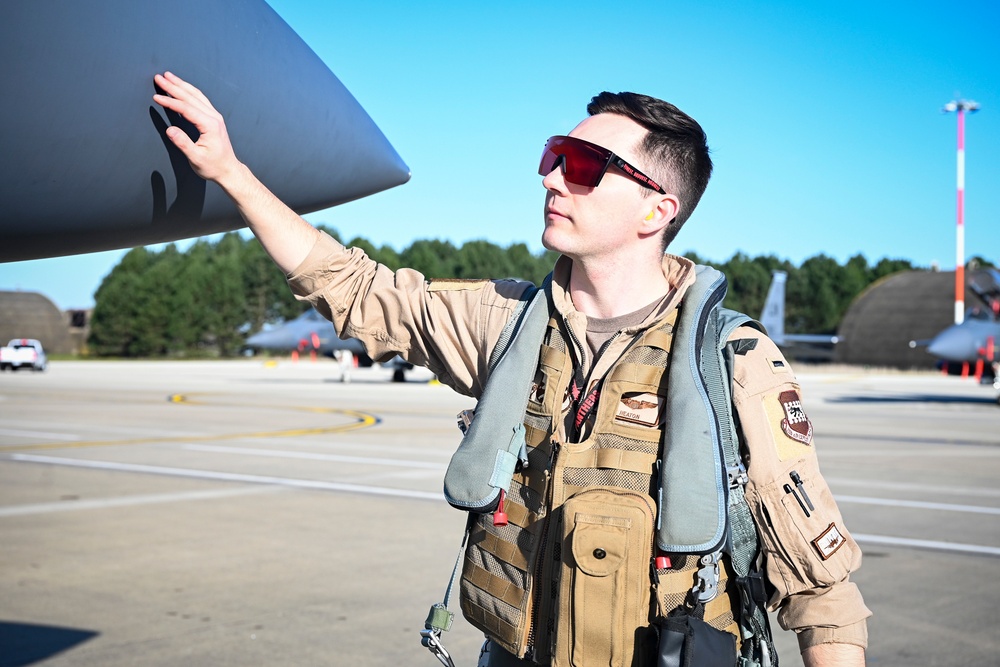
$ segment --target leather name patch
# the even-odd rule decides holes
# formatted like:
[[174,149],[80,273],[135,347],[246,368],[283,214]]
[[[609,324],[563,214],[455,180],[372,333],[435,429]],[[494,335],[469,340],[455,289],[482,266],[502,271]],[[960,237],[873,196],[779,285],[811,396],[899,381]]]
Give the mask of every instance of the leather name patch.
[[648,427],[657,427],[662,424],[665,405],[665,398],[652,393],[629,393],[622,396],[619,402],[615,416],[616,420]]

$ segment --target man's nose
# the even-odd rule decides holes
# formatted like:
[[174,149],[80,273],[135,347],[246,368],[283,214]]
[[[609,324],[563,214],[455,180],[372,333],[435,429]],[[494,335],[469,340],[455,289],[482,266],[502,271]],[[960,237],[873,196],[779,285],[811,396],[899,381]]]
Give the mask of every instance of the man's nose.
[[555,163],[552,169],[543,179],[543,185],[547,190],[565,192],[567,189],[564,174],[565,156],[560,156]]

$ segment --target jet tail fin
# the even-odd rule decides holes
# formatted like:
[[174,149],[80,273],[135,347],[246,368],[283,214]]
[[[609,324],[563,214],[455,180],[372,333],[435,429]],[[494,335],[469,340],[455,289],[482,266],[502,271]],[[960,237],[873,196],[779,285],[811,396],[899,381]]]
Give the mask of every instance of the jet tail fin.
[[774,270],[772,274],[772,278],[760,319],[761,323],[765,328],[770,338],[779,346],[784,343],[785,335],[784,331],[785,311],[785,286],[787,278],[787,272]]

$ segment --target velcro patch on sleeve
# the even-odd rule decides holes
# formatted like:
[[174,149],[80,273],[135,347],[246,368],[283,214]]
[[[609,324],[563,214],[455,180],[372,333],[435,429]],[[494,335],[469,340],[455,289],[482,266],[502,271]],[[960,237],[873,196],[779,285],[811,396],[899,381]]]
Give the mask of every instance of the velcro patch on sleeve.
[[810,454],[813,437],[813,426],[803,410],[798,392],[793,389],[765,395],[760,398],[763,402],[769,426],[773,435],[779,459],[783,461],[802,457]]
[[813,430],[811,422],[806,415],[802,407],[800,397],[796,391],[790,390],[781,393],[779,397],[785,416],[781,423],[782,430],[787,436],[809,446],[812,442]]
[[652,393],[627,393],[620,398],[615,417],[616,420],[648,427],[657,427],[662,424],[665,405],[664,398]]
[[477,290],[481,289],[491,281],[485,279],[434,279],[427,286],[427,291],[447,291],[470,290]]
[[844,544],[845,540],[835,523],[831,523],[818,537],[812,540],[812,543],[823,560],[827,560]]

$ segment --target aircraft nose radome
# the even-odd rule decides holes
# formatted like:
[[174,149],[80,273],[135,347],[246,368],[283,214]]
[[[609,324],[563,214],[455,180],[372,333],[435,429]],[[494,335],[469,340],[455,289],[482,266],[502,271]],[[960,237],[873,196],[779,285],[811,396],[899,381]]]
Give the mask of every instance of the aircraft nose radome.
[[938,334],[930,343],[927,349],[928,353],[945,360],[952,361],[966,361],[976,357],[977,348],[972,335],[956,326],[952,326]]
[[409,169],[365,111],[328,68],[264,1],[183,0],[161,3],[108,0],[98,3],[67,3],[56,0],[13,0],[5,4],[0,30],[0,80],[4,80],[5,102],[0,108],[0,126],[17,130],[0,133],[0,262],[136,246],[232,230],[244,225],[235,208],[219,188],[198,178],[162,134],[168,123],[185,126],[152,102],[154,74],[170,70],[202,89],[225,118],[237,154],[277,196],[301,214],[356,199],[407,182]]
[[265,332],[261,332],[248,337],[245,342],[247,346],[261,346],[269,344],[271,336]]

